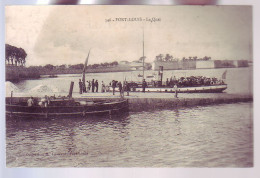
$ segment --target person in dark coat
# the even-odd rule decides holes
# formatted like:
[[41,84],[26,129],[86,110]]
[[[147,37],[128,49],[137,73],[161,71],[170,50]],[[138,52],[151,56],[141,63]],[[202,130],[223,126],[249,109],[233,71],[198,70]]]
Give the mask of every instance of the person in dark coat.
[[129,96],[130,88],[130,86],[128,82],[126,81],[125,85],[127,94],[127,96]]
[[96,92],[98,92],[98,88],[99,84],[98,85],[98,80],[95,81]]
[[92,88],[92,92],[94,92],[95,88],[95,82],[93,78],[92,82],[92,86],[91,84]]
[[169,85],[169,81],[167,77],[166,84],[167,88]]
[[121,97],[122,95],[122,88],[123,90],[122,83],[120,81],[118,84],[120,95]]
[[91,81],[87,81],[88,85],[87,88],[87,92],[90,92],[91,85]]
[[86,84],[82,79],[82,83],[83,93],[86,93]]
[[174,86],[175,94],[175,98],[178,98],[178,87],[176,83]]
[[83,88],[83,84],[80,78],[79,81],[79,93],[82,94]]
[[145,79],[143,79],[142,86],[143,91],[145,94],[145,88],[147,87],[147,83],[146,83]]
[[114,79],[112,82],[113,95],[115,95],[115,93],[116,83]]

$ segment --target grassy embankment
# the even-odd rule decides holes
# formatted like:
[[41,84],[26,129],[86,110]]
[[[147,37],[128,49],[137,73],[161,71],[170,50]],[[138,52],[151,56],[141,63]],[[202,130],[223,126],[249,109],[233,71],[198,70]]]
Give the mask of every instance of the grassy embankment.
[[27,79],[36,79],[40,77],[40,74],[38,70],[34,68],[28,68],[20,66],[6,66],[6,81],[17,81]]
[[[93,69],[87,69],[86,73],[99,73],[116,72],[120,72],[129,71],[131,70],[129,66],[125,65],[116,65],[118,66],[108,67],[100,67]],[[39,69],[40,75],[49,75],[66,74],[78,74],[82,73],[83,70],[81,69],[72,69],[68,68],[62,69],[54,69],[50,70],[42,68],[43,69]]]

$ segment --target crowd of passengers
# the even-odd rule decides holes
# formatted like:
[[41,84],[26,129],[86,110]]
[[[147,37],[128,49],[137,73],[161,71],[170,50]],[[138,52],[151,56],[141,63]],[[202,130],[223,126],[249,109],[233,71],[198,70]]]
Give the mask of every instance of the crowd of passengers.
[[204,86],[219,85],[224,84],[223,80],[220,80],[214,77],[213,78],[209,78],[201,76],[192,76],[188,77],[182,77],[177,79],[176,77],[167,78],[166,82],[166,86],[169,87],[173,87],[176,83],[178,87],[189,87]]

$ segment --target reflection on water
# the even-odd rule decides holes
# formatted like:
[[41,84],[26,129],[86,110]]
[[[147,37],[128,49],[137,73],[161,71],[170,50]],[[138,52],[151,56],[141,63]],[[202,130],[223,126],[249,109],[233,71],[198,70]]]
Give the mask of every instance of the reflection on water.
[[101,167],[249,167],[253,165],[252,103],[238,103],[203,107],[199,107],[171,110],[166,110],[151,112],[130,113],[130,115],[81,118],[59,119],[15,119],[7,118],[6,122],[7,162],[8,167]]

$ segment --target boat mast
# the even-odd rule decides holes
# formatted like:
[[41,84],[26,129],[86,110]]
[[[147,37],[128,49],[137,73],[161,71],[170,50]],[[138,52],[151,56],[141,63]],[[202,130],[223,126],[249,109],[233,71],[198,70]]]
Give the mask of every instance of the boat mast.
[[144,53],[144,27],[143,30],[143,81],[144,79],[144,58],[145,60]]
[[92,49],[90,49],[87,57],[85,61],[85,62],[83,70],[82,78],[83,88],[86,87],[85,84],[85,74],[88,62],[89,54],[90,56],[90,50]]

